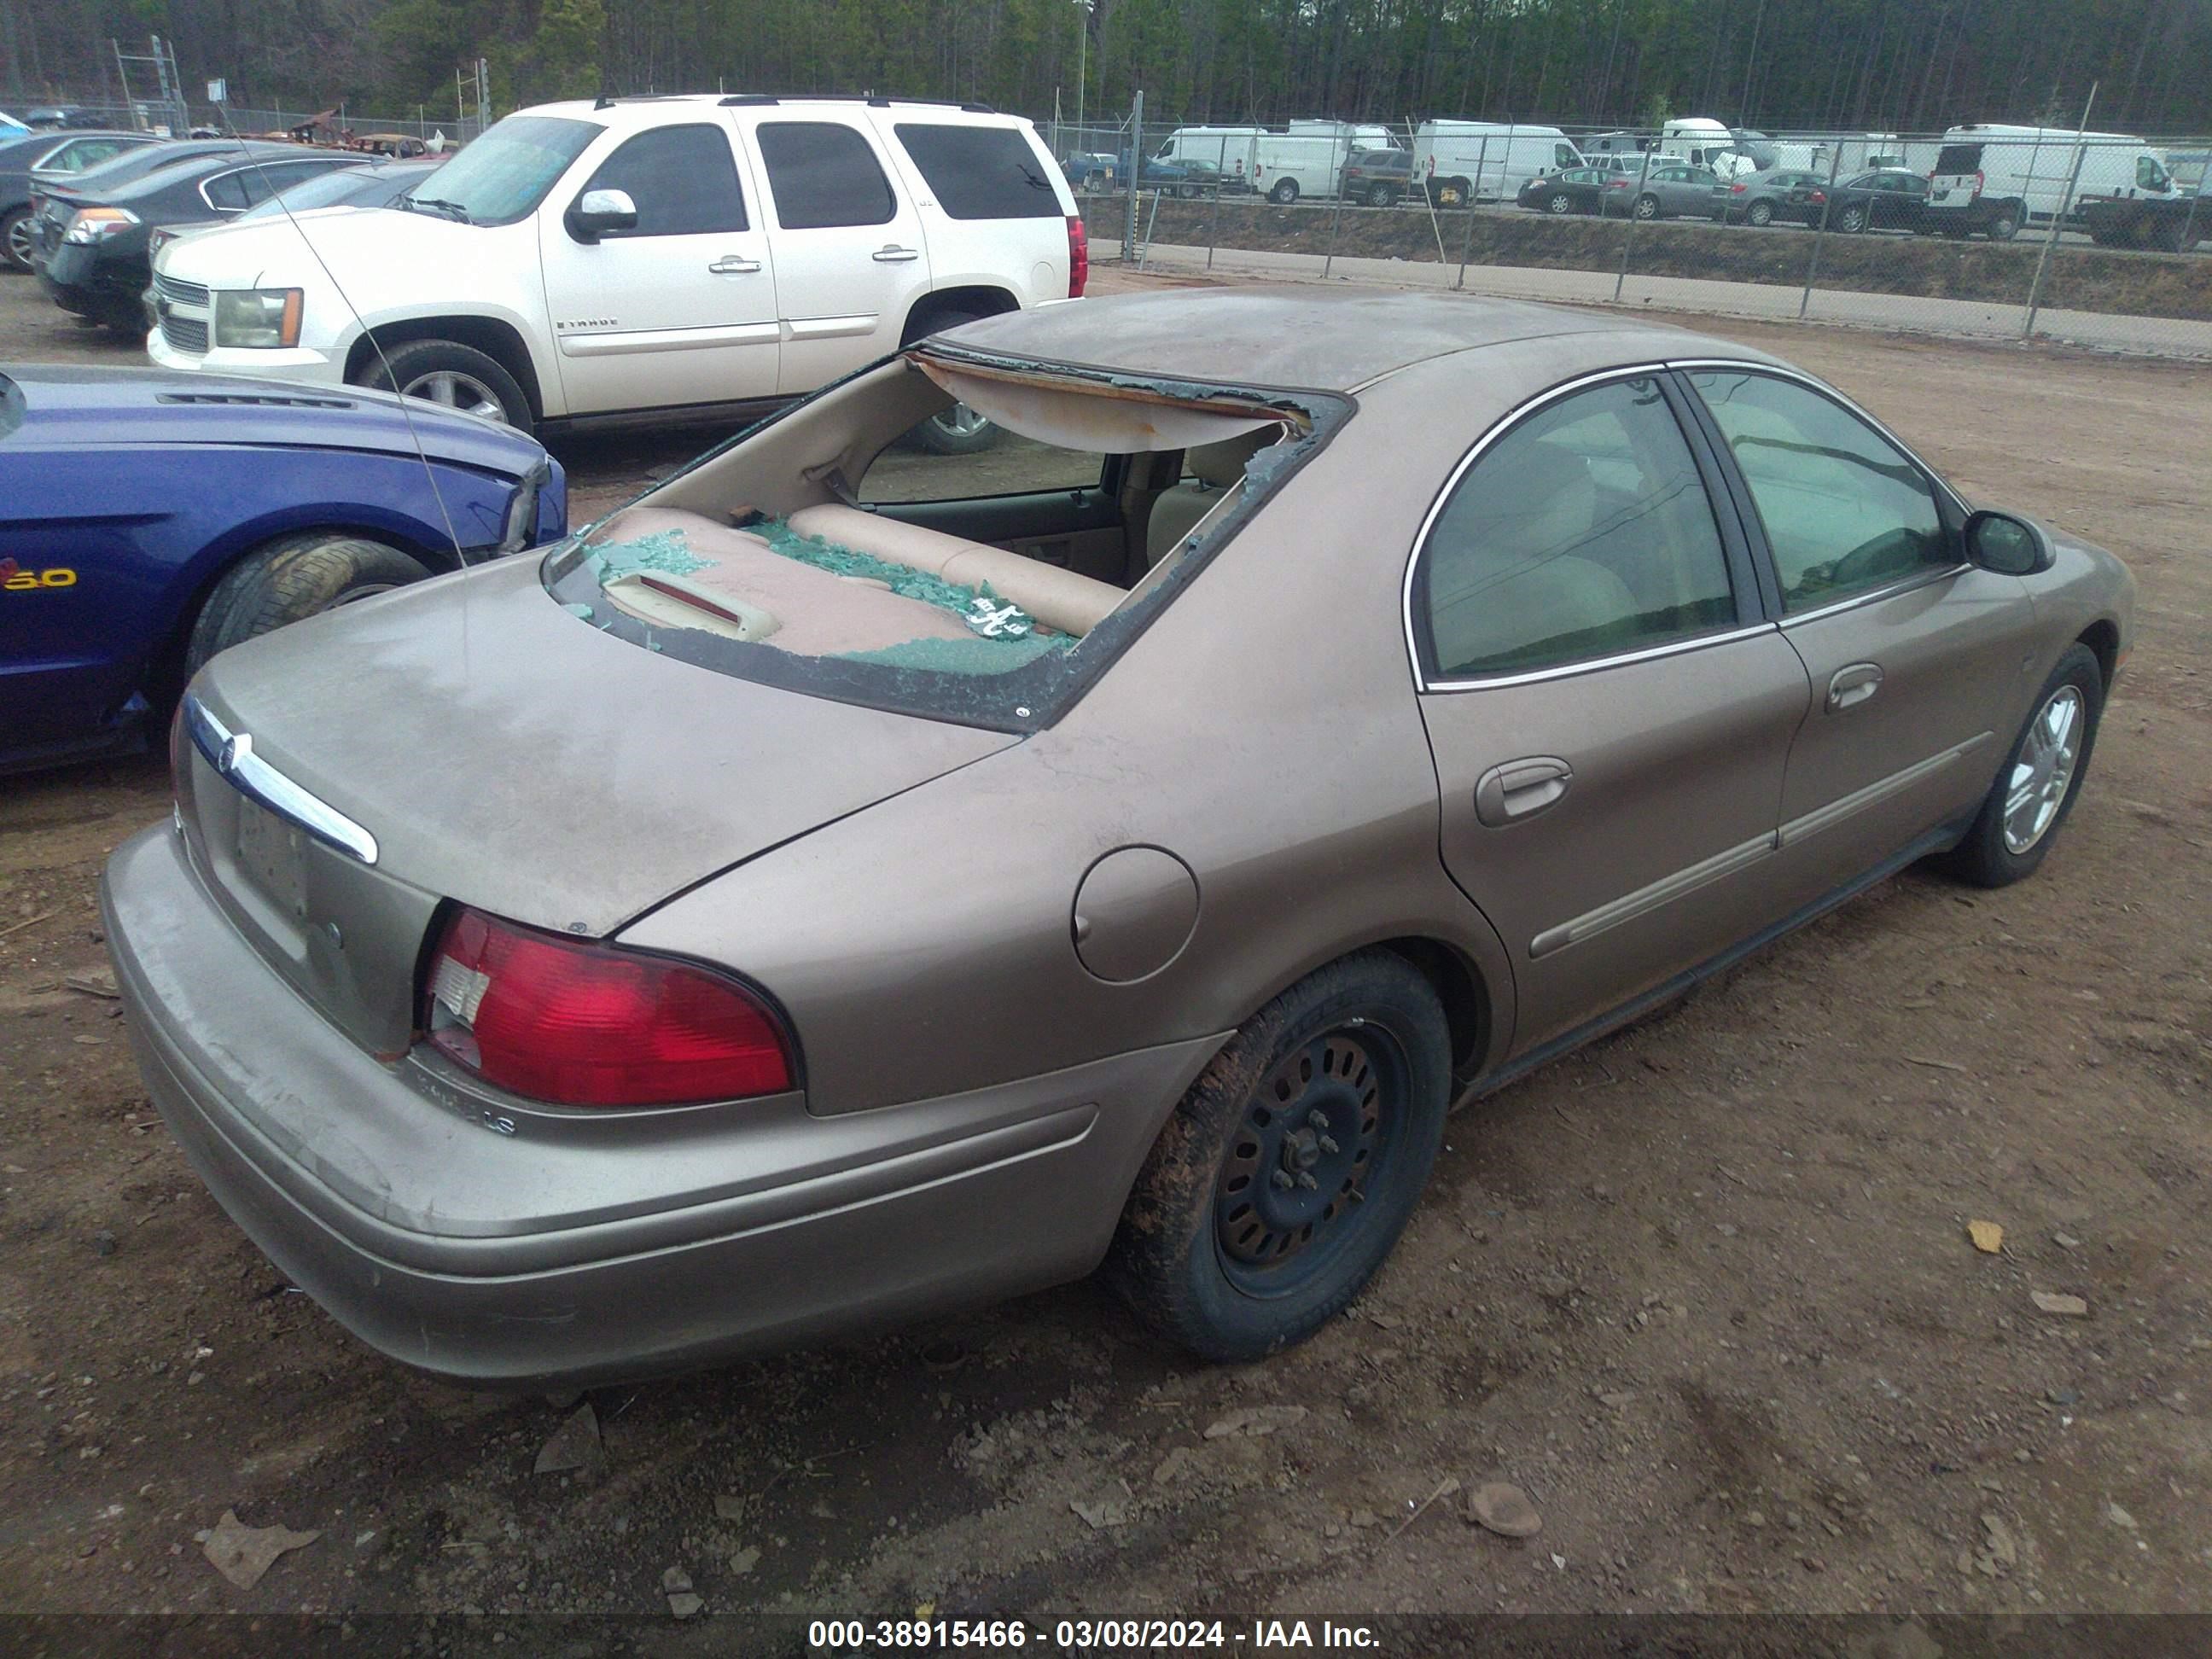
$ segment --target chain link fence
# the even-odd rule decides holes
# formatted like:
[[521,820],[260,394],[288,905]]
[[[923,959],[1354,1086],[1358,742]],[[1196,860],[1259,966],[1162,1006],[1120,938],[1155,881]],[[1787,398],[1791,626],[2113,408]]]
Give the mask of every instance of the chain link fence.
[[2212,139],[2136,137],[1996,125],[1922,135],[1819,132],[1733,136],[1714,124],[1678,123],[1659,136],[1585,127],[1462,122],[1214,125],[1038,123],[1085,210],[1097,254],[1144,268],[1431,286],[1504,296],[1830,322],[1961,336],[2053,340],[2119,351],[2212,358]]
[[424,105],[404,115],[356,112],[346,107],[314,111],[224,104],[140,100],[127,104],[111,101],[57,100],[0,93],[0,108],[20,117],[31,110],[60,108],[69,110],[70,129],[92,126],[182,137],[194,132],[283,137],[306,130],[314,133],[313,142],[338,143],[350,132],[356,143],[375,134],[416,137],[430,144],[442,137],[447,149],[457,148],[478,135],[482,125],[473,115],[459,116],[449,106],[443,114]]

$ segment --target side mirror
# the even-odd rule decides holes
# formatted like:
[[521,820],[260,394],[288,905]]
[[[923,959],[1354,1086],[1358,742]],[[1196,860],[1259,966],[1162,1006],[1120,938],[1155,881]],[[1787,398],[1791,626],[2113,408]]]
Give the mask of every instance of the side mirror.
[[2002,512],[1984,510],[1972,513],[1964,526],[1963,539],[1967,556],[1975,565],[1998,574],[2025,577],[2050,569],[2055,562],[2055,550],[2046,532],[2031,520]]
[[633,198],[624,190],[603,188],[586,190],[565,216],[567,229],[577,241],[588,245],[597,243],[604,234],[635,229],[639,216]]

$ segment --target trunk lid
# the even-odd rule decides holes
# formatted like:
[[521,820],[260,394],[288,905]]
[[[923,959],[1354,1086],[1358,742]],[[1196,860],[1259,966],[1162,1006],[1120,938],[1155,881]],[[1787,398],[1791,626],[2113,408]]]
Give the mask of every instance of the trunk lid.
[[414,1025],[416,970],[434,912],[447,898],[548,930],[601,939],[665,899],[747,858],[1006,746],[1013,736],[834,702],[717,674],[610,637],[545,593],[536,558],[516,558],[417,586],[298,623],[223,653],[196,680],[192,694],[219,735],[248,739],[251,757],[367,832],[375,843],[374,864],[327,844],[258,804],[198,750],[179,758],[179,808],[196,865],[232,919],[301,994],[373,1054],[403,1051]]

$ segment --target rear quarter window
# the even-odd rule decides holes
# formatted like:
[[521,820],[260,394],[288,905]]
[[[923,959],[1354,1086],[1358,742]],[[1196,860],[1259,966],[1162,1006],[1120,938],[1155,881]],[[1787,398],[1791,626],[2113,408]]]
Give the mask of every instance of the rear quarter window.
[[919,123],[896,125],[895,134],[950,217],[964,220],[1060,217],[1063,211],[1048,170],[1024,134],[1012,128]]

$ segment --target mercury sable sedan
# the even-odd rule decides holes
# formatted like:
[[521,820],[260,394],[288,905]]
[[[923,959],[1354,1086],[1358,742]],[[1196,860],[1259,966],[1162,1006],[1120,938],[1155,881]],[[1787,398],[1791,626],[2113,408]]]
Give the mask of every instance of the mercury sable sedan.
[[[434,1373],[513,1386],[660,1372],[1110,1270],[1140,1318],[1204,1357],[1249,1359],[1305,1337],[1348,1304],[1389,1253],[1425,1182],[1449,1109],[1642,1012],[1917,859],[1994,885],[2034,871],[2074,803],[2130,627],[2131,579],[2113,558],[2005,513],[1975,510],[1866,411],[1769,356],[1634,321],[1464,298],[1220,291],[1123,296],[992,318],[913,345],[748,433],[554,550],[363,601],[223,652],[196,677],[177,726],[175,818],[125,844],[106,874],[106,927],[149,1089],[204,1179],[270,1258],[368,1344]],[[1054,487],[983,495],[882,487],[900,433],[957,401],[1000,424]]]

